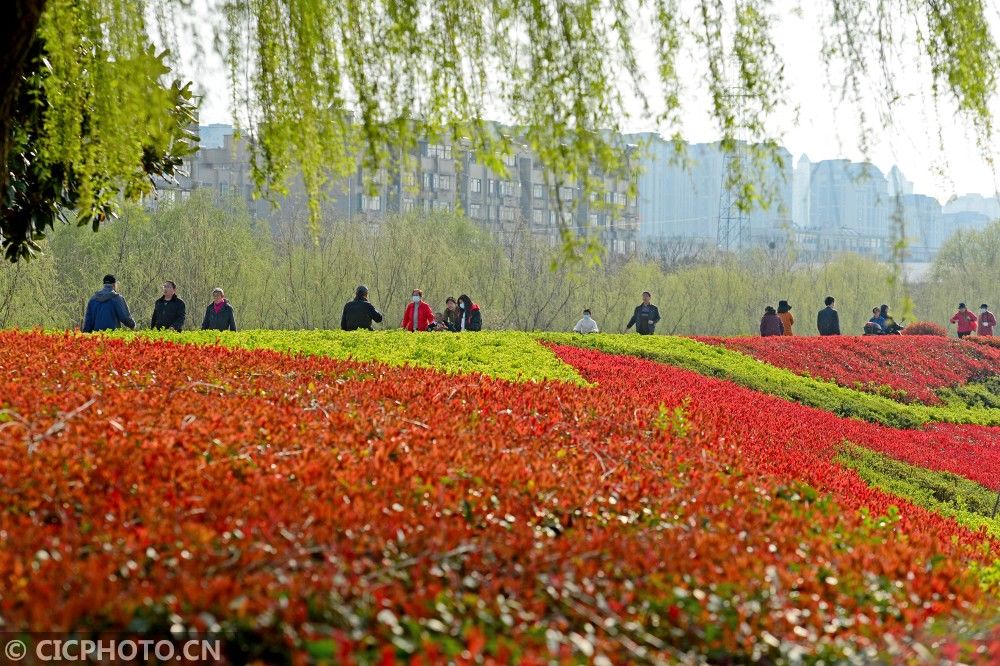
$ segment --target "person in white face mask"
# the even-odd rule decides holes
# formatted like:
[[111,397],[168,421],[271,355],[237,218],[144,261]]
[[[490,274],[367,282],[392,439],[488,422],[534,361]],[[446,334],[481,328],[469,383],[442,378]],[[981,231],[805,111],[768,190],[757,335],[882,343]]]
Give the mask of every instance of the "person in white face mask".
[[993,336],[993,331],[997,322],[995,315],[990,311],[987,304],[982,304],[980,307],[980,312],[978,318],[978,326],[977,335],[989,337]]
[[433,311],[429,304],[422,301],[422,291],[419,289],[413,289],[411,296],[411,303],[407,304],[401,326],[405,330],[416,332],[421,331],[427,331],[430,327],[432,330],[435,324]]
[[599,328],[597,322],[592,317],[591,309],[585,309],[583,312],[583,316],[576,324],[573,329],[574,332],[585,334],[592,333],[599,333]]

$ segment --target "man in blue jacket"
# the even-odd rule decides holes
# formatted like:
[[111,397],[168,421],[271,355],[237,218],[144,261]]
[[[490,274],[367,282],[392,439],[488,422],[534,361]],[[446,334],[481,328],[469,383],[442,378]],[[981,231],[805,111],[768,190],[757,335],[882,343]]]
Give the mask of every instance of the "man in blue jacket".
[[81,330],[85,333],[108,330],[114,330],[124,326],[131,329],[135,329],[135,322],[131,316],[125,300],[117,291],[117,281],[113,275],[105,275],[103,279],[103,288],[92,296],[88,303],[83,326]]

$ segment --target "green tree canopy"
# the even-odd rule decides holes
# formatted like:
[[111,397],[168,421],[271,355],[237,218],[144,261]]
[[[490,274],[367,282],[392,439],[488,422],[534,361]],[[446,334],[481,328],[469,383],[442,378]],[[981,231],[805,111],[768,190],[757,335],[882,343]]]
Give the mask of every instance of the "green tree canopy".
[[[617,137],[632,100],[668,134],[680,127],[681,113],[710,113],[727,148],[742,131],[765,153],[776,145],[767,124],[786,95],[782,63],[772,36],[778,8],[773,0],[385,0],[208,0],[207,15],[228,68],[237,125],[252,140],[257,188],[280,192],[291,168],[300,169],[318,217],[318,198],[327,181],[354,168],[359,153],[370,167],[391,162],[394,148],[410,146],[419,136],[466,139],[478,158],[500,172],[509,140],[485,120],[499,107],[514,121],[517,139],[525,141],[557,181],[587,184],[593,171],[624,174],[635,168]],[[152,94],[147,49],[151,37],[170,47],[197,17],[190,0],[13,0],[14,20],[0,34],[10,46],[0,69],[0,127],[3,157],[10,160],[13,104],[35,36],[43,38],[47,104],[35,149],[49,162],[65,165],[83,193],[133,173],[157,107],[170,104],[169,95]],[[816,40],[830,69],[843,74],[843,94],[858,99],[878,91],[885,106],[894,104],[894,72],[912,52],[919,53],[934,98],[950,98],[975,129],[982,146],[990,144],[998,62],[996,44],[982,0],[824,0]],[[696,62],[707,71],[708,109],[682,108],[685,74]],[[648,78],[637,54],[651,51],[657,60]],[[727,89],[737,86],[744,112],[738,112]]]

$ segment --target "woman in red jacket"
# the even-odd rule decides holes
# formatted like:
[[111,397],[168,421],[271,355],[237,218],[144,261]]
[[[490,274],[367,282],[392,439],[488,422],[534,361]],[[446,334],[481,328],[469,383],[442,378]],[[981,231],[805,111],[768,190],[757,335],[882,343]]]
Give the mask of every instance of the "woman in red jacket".
[[960,303],[958,311],[950,320],[951,323],[957,324],[957,329],[958,337],[962,338],[970,336],[976,329],[978,318],[975,314],[967,310],[965,303]]
[[[425,331],[434,324],[434,315],[430,305],[422,301],[422,292],[419,288],[412,291],[412,302],[407,305],[404,314],[402,322],[402,328],[409,331]],[[413,315],[416,310],[416,316]]]

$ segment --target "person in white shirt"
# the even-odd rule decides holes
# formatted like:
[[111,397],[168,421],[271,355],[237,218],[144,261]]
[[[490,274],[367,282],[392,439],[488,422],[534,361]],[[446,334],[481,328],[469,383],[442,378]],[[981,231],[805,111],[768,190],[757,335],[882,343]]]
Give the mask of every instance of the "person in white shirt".
[[592,318],[590,309],[585,309],[583,312],[583,316],[576,324],[573,329],[574,332],[587,334],[588,333],[599,333],[599,328],[597,322]]

